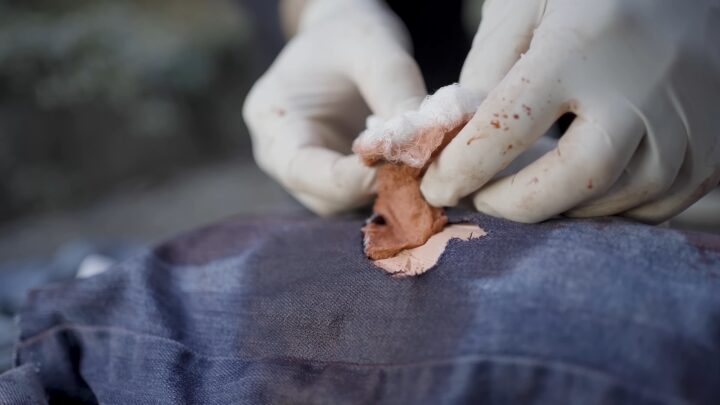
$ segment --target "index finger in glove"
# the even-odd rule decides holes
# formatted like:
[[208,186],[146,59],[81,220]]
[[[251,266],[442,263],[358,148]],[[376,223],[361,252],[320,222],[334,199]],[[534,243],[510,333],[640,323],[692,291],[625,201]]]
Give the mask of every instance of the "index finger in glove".
[[298,125],[285,128],[286,133],[275,138],[271,144],[263,151],[259,151],[258,160],[271,160],[273,166],[270,170],[283,185],[294,194],[301,193],[326,202],[321,209],[315,210],[317,213],[327,215],[354,208],[367,202],[371,195],[374,178],[374,170],[363,165],[356,155],[345,155],[325,147],[317,137],[320,129],[311,124],[306,126]]
[[582,202],[607,190],[621,174],[642,136],[642,124],[632,109],[625,108],[618,102],[616,107],[579,112],[578,117],[558,143],[557,148],[513,175],[499,180],[480,190],[473,199],[478,211],[520,222],[538,222],[564,212]]
[[374,170],[363,165],[356,155],[345,155],[330,148],[327,141],[334,138],[333,130],[317,121],[311,120],[302,116],[295,116],[293,111],[278,110],[273,119],[261,119],[263,113],[258,112],[257,108],[264,110],[272,107],[260,107],[251,100],[246,106],[245,113],[247,121],[253,135],[253,152],[258,165],[290,191],[295,197],[306,196],[305,200],[324,203],[320,204],[312,203],[308,207],[319,214],[328,215],[359,206],[367,202],[371,196],[374,177]]
[[513,67],[508,74],[480,106],[472,119],[443,151],[435,162],[431,164],[421,184],[421,190],[429,203],[436,206],[454,206],[462,198],[479,189],[543,135],[568,108],[556,69],[551,62],[553,58],[552,53],[544,54],[539,51],[533,51],[531,46],[530,52]]
[[282,181],[291,190],[325,200],[334,204],[337,209],[326,209],[319,213],[328,215],[337,211],[341,211],[353,208],[368,202],[371,195],[375,174],[374,170],[365,166],[356,155],[343,155],[337,152],[321,147],[304,147],[298,149],[288,162],[287,171]]

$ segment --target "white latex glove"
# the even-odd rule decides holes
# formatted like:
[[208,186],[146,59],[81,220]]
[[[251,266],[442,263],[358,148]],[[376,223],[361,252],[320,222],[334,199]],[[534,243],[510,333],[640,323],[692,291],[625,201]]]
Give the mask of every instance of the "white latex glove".
[[363,165],[355,155],[348,155],[353,139],[361,131],[370,112],[381,117],[387,117],[418,106],[426,94],[424,82],[418,67],[408,52],[409,41],[402,25],[383,4],[375,0],[309,0],[303,9],[297,36],[290,41],[271,67],[255,85],[246,101],[243,113],[251,133],[254,155],[259,166],[278,181],[308,208],[321,215],[330,215],[362,205],[371,199],[375,171]]
[[[720,0],[487,0],[484,9],[484,17],[461,75],[461,86],[487,96],[472,119],[429,168],[422,182],[422,193],[435,206],[454,206],[460,198],[473,194],[476,208],[489,214],[524,222],[537,222],[562,213],[578,216],[621,214],[648,222],[659,222],[678,214],[718,184],[720,175]],[[486,184],[540,137],[566,111],[578,116],[553,150],[515,174]]]

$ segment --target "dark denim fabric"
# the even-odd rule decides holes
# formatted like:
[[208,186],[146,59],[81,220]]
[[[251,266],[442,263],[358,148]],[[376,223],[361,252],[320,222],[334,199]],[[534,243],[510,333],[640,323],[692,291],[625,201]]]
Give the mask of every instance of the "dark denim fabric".
[[0,403],[4,405],[7,404],[26,404],[30,405],[37,404],[47,404],[45,391],[39,379],[39,375],[33,369],[32,365],[23,365],[0,375]]
[[611,219],[595,221],[558,220],[539,225],[522,225],[479,215],[453,212],[452,220],[469,219],[488,230],[489,236],[469,242],[453,241],[435,269],[420,278],[393,279],[377,269],[361,254],[361,220],[267,219],[229,221],[180,237],[94,278],[35,290],[22,312],[15,370],[0,378],[0,403],[15,403],[12,384],[25,377],[31,385],[21,394],[54,400],[113,404],[178,403],[198,404],[261,403],[394,404],[503,403],[582,404],[609,403],[720,403],[720,237],[655,228]]

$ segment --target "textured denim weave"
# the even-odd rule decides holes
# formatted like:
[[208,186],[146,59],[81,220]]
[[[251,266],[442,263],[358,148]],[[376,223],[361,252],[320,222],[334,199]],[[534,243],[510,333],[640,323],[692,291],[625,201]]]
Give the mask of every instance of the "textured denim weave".
[[0,377],[0,403],[40,403],[45,400],[116,404],[153,403],[330,403],[499,403],[720,403],[720,237],[655,228],[619,220],[581,221],[558,220],[539,225],[523,225],[474,214],[452,212],[452,221],[468,220],[481,224],[489,236],[469,242],[453,241],[436,269],[419,278],[393,279],[377,269],[361,254],[361,220],[283,219],[232,220],[180,237],[93,278],[33,291],[22,314],[15,369]]

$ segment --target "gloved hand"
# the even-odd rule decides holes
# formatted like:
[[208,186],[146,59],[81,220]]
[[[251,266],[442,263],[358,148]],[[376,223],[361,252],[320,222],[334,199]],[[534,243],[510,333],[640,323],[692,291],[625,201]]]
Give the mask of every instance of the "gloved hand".
[[308,208],[322,215],[329,215],[365,204],[371,197],[375,171],[364,166],[356,155],[348,155],[354,137],[361,131],[370,112],[380,117],[387,117],[418,106],[426,94],[424,82],[418,67],[408,52],[409,41],[402,23],[378,0],[309,0],[303,8],[297,36],[290,41],[271,67],[255,85],[245,103],[243,114],[251,133],[254,155],[260,167],[278,181]]
[[[718,184],[720,177],[720,0],[487,0],[484,9],[484,16],[459,80],[462,86],[487,96],[464,129],[429,168],[420,188],[428,201],[435,206],[454,206],[459,199],[474,193],[475,208],[489,214],[524,222],[537,222],[562,213],[580,217],[621,214],[648,222],[659,222],[678,214]],[[562,114],[571,112],[577,116],[555,149],[513,175],[485,184],[548,130]]]

